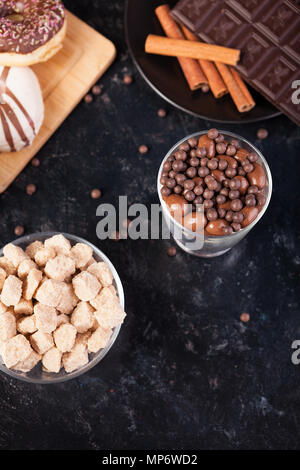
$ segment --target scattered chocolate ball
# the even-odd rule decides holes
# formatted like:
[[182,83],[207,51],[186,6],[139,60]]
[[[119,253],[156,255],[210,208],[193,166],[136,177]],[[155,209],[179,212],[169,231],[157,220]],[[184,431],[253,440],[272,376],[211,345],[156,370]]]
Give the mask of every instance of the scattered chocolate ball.
[[90,104],[93,100],[93,96],[91,94],[87,94],[86,96],[85,94],[84,101],[86,104]]
[[19,225],[15,227],[14,232],[16,236],[22,236],[24,233],[24,227]]
[[33,195],[36,191],[36,185],[32,184],[28,184],[26,187],[26,193],[29,195]]
[[258,128],[257,134],[257,138],[261,140],[262,140],[268,137],[268,131],[266,129],[262,128],[260,128],[259,130]]
[[169,247],[167,251],[168,256],[173,257],[176,255],[177,251],[175,247]]
[[127,85],[129,85],[133,82],[133,78],[132,75],[128,74],[125,74],[123,77],[123,83]]
[[97,96],[101,94],[102,90],[102,88],[98,85],[94,85],[92,89],[92,91],[93,95]]
[[208,93],[210,90],[210,88],[208,84],[204,84],[203,86],[202,84],[201,91],[204,93]]
[[35,159],[34,157],[31,161],[31,165],[34,167],[39,167],[40,165],[40,161],[39,159],[35,157]]
[[162,108],[160,109],[159,109],[157,113],[158,117],[165,118],[167,114],[166,110]]
[[149,150],[147,146],[145,145],[140,145],[139,148],[139,153],[142,154],[146,154],[148,151]]
[[250,315],[247,313],[243,313],[240,315],[240,319],[241,321],[246,323],[247,322],[250,320]]
[[90,194],[92,199],[97,199],[101,197],[102,195],[102,193],[100,189],[96,189],[96,188],[92,190]]

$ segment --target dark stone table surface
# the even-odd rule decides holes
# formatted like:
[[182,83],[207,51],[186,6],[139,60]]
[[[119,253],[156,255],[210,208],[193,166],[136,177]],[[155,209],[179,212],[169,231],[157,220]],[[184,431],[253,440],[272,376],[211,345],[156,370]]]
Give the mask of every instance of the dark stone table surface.
[[[104,92],[90,104],[81,103],[39,153],[40,168],[29,165],[0,199],[0,241],[2,245],[14,239],[14,227],[19,224],[26,226],[26,233],[49,230],[64,231],[82,236],[102,248],[116,266],[124,285],[128,316],[116,343],[103,362],[78,379],[62,384],[47,386],[33,386],[0,374],[0,449],[295,449],[300,447],[300,367],[291,363],[291,343],[300,337],[299,279],[300,263],[299,177],[300,171],[299,147],[300,130],[284,116],[258,124],[243,126],[226,125],[222,127],[245,136],[262,150],[270,165],[274,181],[274,192],[268,211],[252,232],[228,254],[211,260],[198,259],[178,250],[176,258],[167,257],[167,249],[173,241],[99,241],[96,236],[96,208],[100,202],[117,203],[119,195],[127,195],[129,203],[140,202],[149,204],[157,202],[156,175],[162,156],[179,138],[196,131],[213,127],[214,123],[196,119],[169,106],[149,88],[135,69],[124,40],[124,2],[120,0],[67,0],[67,7],[114,42],[118,51],[117,60],[101,80]],[[269,130],[269,138],[259,142],[255,135],[259,126]],[[90,190],[98,187],[103,190],[102,200],[92,200]],[[37,192],[32,196],[26,195],[25,188],[28,183],[37,184]],[[133,74],[134,82],[128,87],[121,79],[125,73]],[[157,118],[157,110],[162,107],[169,112],[165,119]],[[137,148],[143,143],[149,146],[148,154],[140,155]],[[240,321],[242,311],[251,314],[247,324]]]

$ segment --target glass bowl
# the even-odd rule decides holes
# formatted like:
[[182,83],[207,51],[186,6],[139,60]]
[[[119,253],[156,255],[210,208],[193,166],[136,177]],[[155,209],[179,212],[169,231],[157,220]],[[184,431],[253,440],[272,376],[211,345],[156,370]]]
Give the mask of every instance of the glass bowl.
[[[266,196],[266,201],[264,205],[253,222],[246,227],[230,235],[222,236],[214,236],[192,231],[184,227],[177,221],[171,215],[166,203],[163,199],[160,191],[162,186],[160,182],[163,166],[168,157],[178,149],[179,145],[191,138],[198,138],[202,135],[207,133],[207,129],[190,135],[182,139],[171,148],[162,161],[158,174],[157,185],[157,189],[164,217],[174,239],[180,248],[190,254],[200,257],[208,258],[222,255],[228,251],[246,236],[250,231],[259,221],[266,211],[270,201],[272,193],[272,175],[268,163],[260,151],[256,147],[243,137],[227,131],[217,130],[226,137],[232,139],[237,139],[242,145],[242,147],[250,152],[255,152],[258,156],[257,162],[261,164],[266,172],[267,180],[267,184],[262,193]],[[192,245],[202,247],[199,249],[191,249]]]
[[[0,357],[0,370],[10,376],[23,381],[40,384],[48,384],[68,381],[81,375],[91,369],[103,359],[113,345],[121,329],[121,324],[113,329],[113,333],[106,347],[100,350],[96,353],[89,353],[89,362],[82,367],[70,373],[66,373],[62,367],[58,374],[44,371],[40,362],[30,371],[26,373],[10,369],[7,368],[3,363],[1,356]],[[102,261],[107,263],[113,275],[114,281],[114,285],[117,291],[121,306],[124,310],[125,304],[124,293],[121,281],[117,272],[113,265],[100,249],[84,239],[76,236],[65,233],[62,233],[71,243],[73,245],[80,242],[89,245],[93,250],[93,255],[97,262]],[[27,235],[12,242],[14,245],[22,247],[23,249],[31,243],[38,240],[42,242],[51,237],[59,233],[60,232],[43,232]],[[0,251],[0,256],[3,256],[3,248]]]

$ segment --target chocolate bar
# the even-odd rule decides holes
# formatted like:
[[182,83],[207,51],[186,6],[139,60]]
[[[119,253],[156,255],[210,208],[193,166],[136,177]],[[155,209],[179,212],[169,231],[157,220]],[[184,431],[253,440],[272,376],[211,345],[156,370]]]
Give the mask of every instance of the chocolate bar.
[[245,80],[292,120],[300,126],[300,14],[300,0],[180,0],[172,11],[173,18],[178,22],[184,25],[205,42],[241,49],[241,59],[236,68]]

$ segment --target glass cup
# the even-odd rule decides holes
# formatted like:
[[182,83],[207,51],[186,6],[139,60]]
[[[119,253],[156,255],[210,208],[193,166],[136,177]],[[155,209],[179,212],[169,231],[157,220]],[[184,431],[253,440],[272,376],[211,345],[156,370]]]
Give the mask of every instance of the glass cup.
[[[201,135],[206,134],[206,130],[188,136],[182,139],[173,146],[166,155],[162,162],[158,173],[157,188],[163,215],[168,226],[175,241],[179,247],[188,253],[196,256],[206,258],[219,256],[229,251],[234,246],[243,239],[258,222],[264,214],[269,204],[272,193],[272,176],[267,162],[261,152],[252,144],[244,138],[240,136],[230,132],[220,130],[219,133],[223,134],[226,138],[238,140],[243,148],[251,152],[255,152],[258,156],[257,162],[261,164],[266,173],[267,179],[267,183],[262,192],[266,198],[266,202],[253,222],[246,227],[230,235],[222,236],[214,236],[192,231],[182,226],[171,214],[166,204],[161,195],[161,185],[160,181],[164,163],[170,155],[177,151],[179,146],[190,138],[194,138],[198,139]],[[197,246],[201,247],[199,249],[195,248]]]
[[[81,375],[89,370],[99,363],[106,355],[114,343],[121,329],[121,325],[119,325],[113,329],[112,335],[106,347],[100,350],[96,353],[89,353],[89,362],[82,367],[70,373],[65,372],[63,368],[57,373],[52,373],[44,371],[40,362],[29,372],[23,372],[7,368],[4,364],[0,354],[0,370],[10,376],[20,380],[32,383],[45,384],[49,384],[67,381]],[[124,293],[121,281],[116,270],[108,258],[104,254],[102,251],[89,242],[79,237],[65,233],[62,234],[71,242],[71,246],[77,243],[84,243],[90,246],[93,250],[93,256],[97,262],[104,261],[109,267],[113,275],[114,281],[113,283],[117,291],[121,306],[124,309],[125,304]],[[12,243],[24,249],[31,243],[38,240],[43,242],[54,235],[59,234],[56,232],[42,232],[28,235],[18,239]],[[3,248],[0,251],[0,256],[3,256]]]

